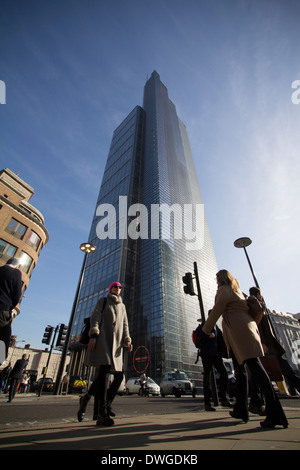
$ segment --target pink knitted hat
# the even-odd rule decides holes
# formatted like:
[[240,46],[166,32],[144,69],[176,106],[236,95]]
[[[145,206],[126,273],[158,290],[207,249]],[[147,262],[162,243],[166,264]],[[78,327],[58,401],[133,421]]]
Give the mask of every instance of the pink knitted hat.
[[113,282],[109,287],[109,293],[111,291],[112,287],[116,285],[117,286],[122,287],[120,283],[118,282]]

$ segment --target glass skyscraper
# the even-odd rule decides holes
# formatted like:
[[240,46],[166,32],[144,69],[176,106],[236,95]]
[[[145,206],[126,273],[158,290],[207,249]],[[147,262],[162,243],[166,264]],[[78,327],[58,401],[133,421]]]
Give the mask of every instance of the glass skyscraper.
[[199,365],[195,365],[196,350],[192,342],[191,335],[201,314],[197,297],[186,295],[183,290],[182,278],[186,272],[193,272],[193,264],[197,262],[205,315],[213,305],[216,288],[215,277],[217,266],[186,129],[177,115],[176,108],[169,98],[167,89],[160,80],[158,73],[154,71],[144,87],[143,109],[137,105],[114,132],[110,148],[88,241],[97,246],[97,251],[88,257],[71,335],[74,353],[84,319],[90,315],[99,297],[106,295],[109,284],[117,279],[123,286],[123,300],[127,309],[134,351],[127,356],[125,364],[127,378],[144,372],[159,382],[165,372],[174,368],[183,370],[193,379],[200,379]]

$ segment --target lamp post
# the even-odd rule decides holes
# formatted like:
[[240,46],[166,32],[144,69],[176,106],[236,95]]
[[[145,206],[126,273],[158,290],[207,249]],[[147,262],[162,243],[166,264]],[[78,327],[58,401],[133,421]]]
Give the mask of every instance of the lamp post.
[[64,345],[61,357],[60,364],[56,379],[55,386],[54,394],[57,395],[60,389],[61,381],[65,363],[67,352],[69,345],[70,336],[74,320],[76,310],[78,302],[78,299],[83,280],[86,263],[88,254],[96,251],[96,247],[91,243],[82,243],[79,249],[85,253],[84,260],[82,266],[77,288],[70,317]]
[[243,248],[249,265],[255,284],[257,288],[260,288],[257,280],[251,263],[246,249],[252,242],[253,241],[249,238],[247,237],[243,237],[236,240],[235,239],[234,246],[238,248]]

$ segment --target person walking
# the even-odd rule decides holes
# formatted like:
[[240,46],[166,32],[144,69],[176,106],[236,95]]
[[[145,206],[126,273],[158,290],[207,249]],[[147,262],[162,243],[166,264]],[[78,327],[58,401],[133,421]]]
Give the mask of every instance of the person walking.
[[16,393],[18,385],[22,378],[23,372],[26,367],[28,363],[28,361],[27,354],[23,354],[21,359],[17,360],[11,372],[10,377],[9,397],[8,402],[12,401]]
[[199,354],[201,356],[203,367],[203,381],[204,399],[205,411],[216,411],[216,409],[211,406],[211,398],[210,377],[214,367],[220,375],[219,383],[220,383],[219,393],[221,406],[232,408],[233,406],[228,399],[227,395],[228,381],[228,376],[226,368],[223,361],[222,356],[228,355],[224,342],[222,332],[216,324],[210,333],[208,338],[201,348]]
[[[260,335],[265,354],[264,358],[269,359],[273,362],[278,363],[278,368],[280,368],[282,374],[286,380],[288,386],[293,393],[291,394],[296,394],[296,390],[300,393],[300,379],[295,373],[287,360],[284,356],[286,352],[274,334],[270,319],[268,314],[265,314],[262,318],[258,325]],[[251,287],[249,290],[250,295],[254,296],[261,302],[263,301],[263,297],[259,288],[255,287]],[[265,360],[263,357],[262,362],[264,365],[263,361]]]
[[216,276],[218,288],[215,299],[215,304],[211,312],[202,329],[203,340],[207,341],[210,333],[220,316],[222,316],[222,328],[225,342],[233,361],[237,382],[237,394],[236,401],[233,411],[229,412],[233,418],[240,419],[247,422],[249,418],[248,411],[248,398],[247,394],[248,388],[246,365],[255,377],[265,397],[266,403],[266,419],[259,424],[265,428],[273,428],[277,425],[281,425],[286,428],[288,426],[288,422],[284,412],[273,388],[270,380],[259,359],[264,353],[257,325],[249,312],[246,300],[239,287],[239,283],[228,270],[220,270]]
[[11,364],[11,362],[9,362],[7,366],[0,372],[0,396],[3,390],[4,394],[7,389],[7,387],[10,375],[12,369]]
[[7,261],[6,265],[0,267],[0,370],[4,369],[7,365],[7,358],[10,338],[12,330],[11,326],[13,319],[19,312],[17,306],[20,302],[22,290],[22,275],[19,269],[20,263],[19,259],[11,259]]
[[[87,349],[86,364],[98,368],[98,375],[85,395],[80,400],[80,408],[78,412],[78,417],[82,416],[89,400],[93,395],[98,404],[98,414],[96,424],[100,426],[110,426],[115,423],[111,416],[115,416],[111,406],[120,385],[123,379],[123,348],[126,347],[130,353],[133,349],[129,332],[127,314],[125,306],[120,295],[122,287],[119,282],[113,282],[109,287],[109,293],[106,299],[105,307],[103,308],[104,298],[99,299],[92,313],[90,321],[90,329],[89,334],[90,338]],[[113,374],[114,379],[108,389],[107,382],[108,374]]]

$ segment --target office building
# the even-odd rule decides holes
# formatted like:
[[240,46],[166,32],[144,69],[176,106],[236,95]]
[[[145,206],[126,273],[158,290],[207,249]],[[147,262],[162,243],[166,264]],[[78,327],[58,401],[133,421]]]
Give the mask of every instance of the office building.
[[298,320],[297,315],[293,315],[289,313],[284,313],[273,309],[274,310],[268,310],[269,317],[274,330],[274,334],[286,352],[284,356],[289,363],[292,369],[300,371],[300,325]]
[[[143,107],[137,105],[114,132],[110,148],[88,240],[97,247],[96,252],[88,256],[72,332],[72,347],[75,353],[78,338],[85,318],[89,316],[99,297],[107,294],[107,288],[112,281],[119,280],[124,287],[122,295],[127,309],[134,351],[126,357],[126,376],[139,375],[144,372],[158,381],[166,371],[174,368],[184,370],[192,379],[200,379],[199,364],[195,366],[196,350],[190,338],[200,316],[198,297],[184,294],[182,277],[188,272],[194,272],[194,262],[197,263],[205,315],[215,302],[217,266],[190,147],[186,128],[177,115],[175,106],[169,98],[167,89],[160,80],[158,73],[154,71],[145,85]],[[78,363],[82,364],[82,355]]]
[[20,258],[22,264],[20,268],[22,273],[23,291],[23,295],[27,288],[33,271],[38,261],[39,256],[43,247],[47,243],[49,236],[44,224],[44,218],[40,211],[30,204],[29,201],[34,193],[33,188],[16,174],[7,168],[0,171],[0,266],[4,265],[11,258]]

